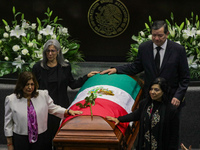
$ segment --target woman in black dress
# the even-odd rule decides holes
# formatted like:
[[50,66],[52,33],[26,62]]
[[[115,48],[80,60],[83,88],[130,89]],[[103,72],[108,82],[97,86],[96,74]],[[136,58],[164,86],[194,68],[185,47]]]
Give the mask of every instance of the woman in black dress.
[[137,150],[177,150],[178,148],[179,136],[179,122],[177,109],[170,102],[168,96],[169,98],[169,87],[165,79],[159,77],[154,80],[154,81],[150,86],[149,90],[148,97],[141,101],[139,105],[139,108],[133,112],[124,116],[121,116],[117,118],[115,118],[108,116],[106,118],[111,121],[114,121],[116,125],[122,122],[139,121],[140,121],[139,137],[138,138]]

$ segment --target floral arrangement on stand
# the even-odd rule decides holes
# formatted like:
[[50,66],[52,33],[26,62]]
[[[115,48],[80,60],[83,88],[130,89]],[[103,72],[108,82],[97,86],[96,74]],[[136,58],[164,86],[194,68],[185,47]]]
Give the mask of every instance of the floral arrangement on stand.
[[[48,8],[45,14],[48,18],[41,20],[37,17],[37,23],[32,23],[24,18],[24,14],[20,12],[16,12],[15,7],[13,7],[14,20],[12,21],[12,25],[9,25],[6,20],[2,19],[3,24],[0,28],[0,76],[4,76],[4,75],[16,72],[29,71],[36,62],[42,59],[42,53],[44,44],[50,39],[56,39],[60,42],[63,54],[65,59],[71,63],[72,67],[72,73],[76,73],[77,68],[79,67],[76,62],[84,61],[82,53],[79,50],[80,46],[78,42],[71,39],[67,28],[58,23],[62,19],[57,16],[52,20],[51,19],[53,11]],[[17,17],[21,17],[20,22],[18,23]]]
[[[200,27],[198,15],[194,16],[193,11],[191,14],[191,18],[189,19],[185,18],[185,21],[183,22],[179,25],[174,21],[174,16],[172,12],[170,15],[171,21],[166,20],[166,21],[168,25],[169,34],[168,39],[169,39],[182,45],[185,47],[189,65],[190,69],[190,74],[192,79],[200,79]],[[153,22],[151,16],[149,16],[149,24],[145,22],[145,29],[141,31],[139,31],[138,36],[133,35],[132,38],[135,42],[136,43],[131,44],[131,47],[128,53],[127,52],[128,57],[127,61],[133,61],[136,57],[138,52],[138,48],[140,44],[146,41],[151,40],[151,31],[150,26],[151,26]]]

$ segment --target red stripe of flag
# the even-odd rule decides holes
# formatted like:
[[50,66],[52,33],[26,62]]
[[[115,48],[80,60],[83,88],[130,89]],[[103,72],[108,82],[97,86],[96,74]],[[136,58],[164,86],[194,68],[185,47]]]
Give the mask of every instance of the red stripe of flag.
[[[126,110],[119,105],[109,100],[104,99],[100,98],[96,98],[95,100],[95,104],[92,108],[93,115],[104,117],[109,116],[117,118],[117,117],[122,116],[127,114]],[[80,115],[86,116],[84,115],[91,115],[90,111],[90,107],[82,108],[81,108],[75,104],[69,108],[73,110],[78,110],[84,112]],[[128,128],[129,123],[120,123],[120,124],[116,126],[120,129],[123,134],[125,133],[127,126]],[[67,121],[73,118],[79,116],[77,115],[75,116],[70,116],[66,118],[63,120],[59,129],[64,125],[65,125]],[[85,100],[78,102],[84,104],[85,102]]]

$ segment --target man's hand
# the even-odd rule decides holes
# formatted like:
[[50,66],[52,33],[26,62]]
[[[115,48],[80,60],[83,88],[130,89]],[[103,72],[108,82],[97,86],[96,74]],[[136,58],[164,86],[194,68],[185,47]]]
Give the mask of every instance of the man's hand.
[[111,74],[113,74],[117,72],[116,68],[113,68],[105,70],[99,73],[102,74],[106,74],[106,73],[110,75]]
[[173,97],[172,102],[171,100],[171,104],[177,107],[178,108],[180,104],[180,100],[176,99],[178,98]]

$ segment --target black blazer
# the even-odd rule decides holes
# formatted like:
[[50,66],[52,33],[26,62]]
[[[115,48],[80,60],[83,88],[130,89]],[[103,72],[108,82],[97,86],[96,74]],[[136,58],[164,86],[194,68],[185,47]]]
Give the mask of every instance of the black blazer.
[[133,63],[122,66],[116,67],[117,71],[117,73],[123,73],[131,75],[135,75],[143,71],[145,75],[144,79],[145,83],[144,88],[145,92],[147,92],[151,82],[155,80],[156,77],[162,77],[166,79],[171,87],[171,97],[169,98],[175,97],[181,101],[181,108],[185,103],[184,98],[189,82],[190,77],[189,73],[189,69],[187,60],[185,48],[181,45],[169,40],[168,39],[166,49],[161,68],[159,73],[156,72],[156,68],[153,53],[153,43],[152,41],[148,41],[143,43],[139,46],[138,54],[136,59]]
[[[59,63],[58,66],[58,86],[54,88],[58,88],[58,95],[52,95],[50,92],[49,94],[52,98],[53,96],[54,103],[66,108],[70,105],[69,99],[68,97],[67,90],[68,86],[72,89],[78,88],[82,86],[88,78],[87,75],[83,76],[78,79],[77,80],[73,78],[71,71],[71,66],[69,62],[67,67],[62,67]],[[41,90],[47,89],[48,85],[48,71],[42,67],[41,66],[41,61],[39,61],[33,66],[32,71],[36,78],[39,84],[39,89],[43,89]],[[71,101],[73,101],[72,99]],[[55,98],[56,97],[58,98]]]

